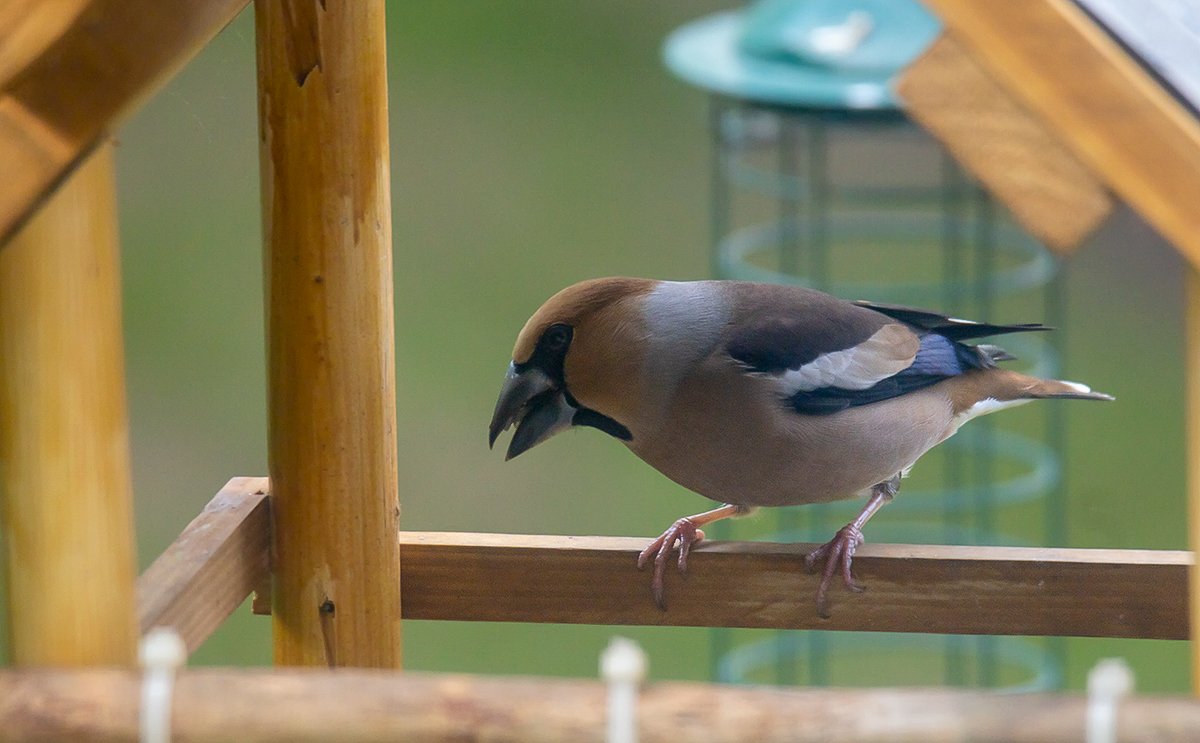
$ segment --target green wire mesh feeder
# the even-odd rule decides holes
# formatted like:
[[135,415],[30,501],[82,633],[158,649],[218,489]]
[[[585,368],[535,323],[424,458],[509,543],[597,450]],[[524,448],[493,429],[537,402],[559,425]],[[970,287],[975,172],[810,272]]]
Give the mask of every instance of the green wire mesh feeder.
[[[941,28],[933,17],[909,0],[763,0],[741,11],[719,13],[687,24],[667,38],[663,56],[672,73],[710,93],[713,145],[712,272],[716,277],[810,286],[847,298],[915,305],[983,321],[1040,321],[1059,326],[1064,301],[1057,261],[959,168],[943,148],[906,117],[892,87],[893,78],[934,40]],[[988,419],[976,421],[922,460],[896,500],[870,526],[868,538],[878,542],[1063,545],[1065,538],[1065,506],[1060,459],[1064,444],[1063,411],[1057,406],[1045,406],[1025,420],[1039,437],[994,428]],[[925,683],[1030,689],[1056,688],[1061,682],[1063,641],[999,637],[877,636],[869,633],[779,632],[719,629],[713,631],[714,678],[721,681],[856,685],[887,683],[887,669],[904,669],[894,683]],[[780,509],[771,534],[766,520],[717,524],[716,537],[750,536],[771,541],[823,541],[858,512],[859,502]],[[1003,338],[1003,347],[1024,361],[1027,373],[1052,377],[1058,374],[1060,334]]]

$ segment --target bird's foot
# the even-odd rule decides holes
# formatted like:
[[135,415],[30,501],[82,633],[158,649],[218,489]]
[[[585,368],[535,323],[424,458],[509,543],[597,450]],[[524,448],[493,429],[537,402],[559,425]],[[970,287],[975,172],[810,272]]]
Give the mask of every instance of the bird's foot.
[[826,594],[840,566],[847,587],[852,591],[860,592],[864,589],[853,577],[851,573],[852,558],[858,546],[863,543],[864,539],[860,528],[852,523],[840,529],[832,540],[807,555],[805,559],[805,569],[810,572],[816,563],[823,559],[826,563],[816,596],[816,607],[818,615],[824,618],[829,618],[826,601]]
[[684,517],[678,520],[659,537],[640,553],[638,560],[639,570],[645,567],[650,558],[654,557],[654,571],[651,585],[655,602],[660,610],[665,611],[664,592],[664,575],[667,559],[672,549],[678,544],[679,555],[678,565],[681,575],[686,573],[687,559],[691,546],[704,538],[704,532],[698,528],[691,518]]

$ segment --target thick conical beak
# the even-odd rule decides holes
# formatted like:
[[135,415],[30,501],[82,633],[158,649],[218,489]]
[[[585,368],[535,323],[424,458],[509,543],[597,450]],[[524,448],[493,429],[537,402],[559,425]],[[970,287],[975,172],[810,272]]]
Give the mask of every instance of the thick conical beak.
[[489,429],[489,446],[493,446],[500,433],[515,423],[517,427],[507,451],[506,460],[511,459],[570,426],[576,409],[567,403],[564,395],[545,372],[533,367],[519,372],[514,364],[510,364],[495,409]]

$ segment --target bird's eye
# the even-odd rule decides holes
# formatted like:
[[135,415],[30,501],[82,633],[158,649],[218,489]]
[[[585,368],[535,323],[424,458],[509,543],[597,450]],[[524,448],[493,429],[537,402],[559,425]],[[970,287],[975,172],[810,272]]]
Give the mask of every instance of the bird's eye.
[[566,348],[570,341],[571,337],[571,330],[569,326],[561,324],[556,324],[547,329],[543,337],[543,343],[546,349],[550,351],[561,351]]

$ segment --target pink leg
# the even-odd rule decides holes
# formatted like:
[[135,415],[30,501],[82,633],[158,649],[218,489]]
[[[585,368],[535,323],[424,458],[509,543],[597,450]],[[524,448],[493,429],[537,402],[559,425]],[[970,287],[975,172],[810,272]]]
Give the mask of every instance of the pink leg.
[[679,553],[678,564],[681,573],[686,573],[686,565],[691,546],[704,538],[704,532],[698,528],[722,519],[748,513],[748,508],[729,504],[707,512],[679,519],[659,537],[640,553],[638,560],[638,569],[644,568],[650,557],[654,555],[654,572],[651,585],[656,605],[662,610],[666,610],[663,595],[663,587],[665,566],[668,555],[678,542]]
[[857,548],[864,540],[861,529],[878,510],[892,499],[898,488],[900,479],[898,475],[891,479],[874,487],[868,503],[853,521],[838,531],[832,540],[805,557],[806,570],[811,570],[818,561],[825,559],[826,563],[816,597],[816,608],[819,616],[826,618],[830,616],[826,603],[826,594],[840,566],[845,583],[850,590],[859,592],[864,589],[853,577],[851,573],[852,558]]

